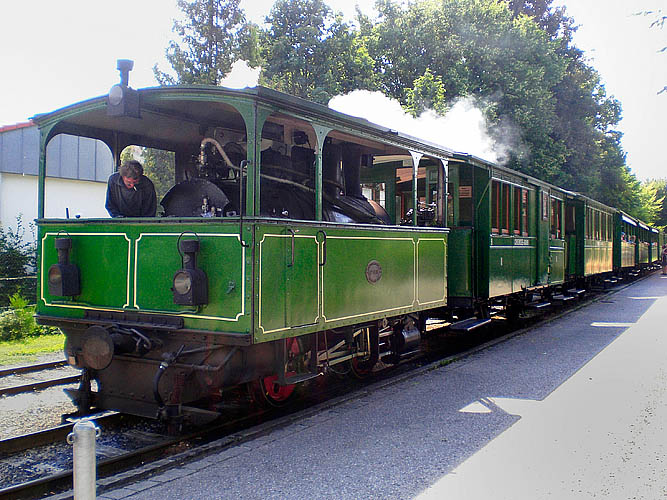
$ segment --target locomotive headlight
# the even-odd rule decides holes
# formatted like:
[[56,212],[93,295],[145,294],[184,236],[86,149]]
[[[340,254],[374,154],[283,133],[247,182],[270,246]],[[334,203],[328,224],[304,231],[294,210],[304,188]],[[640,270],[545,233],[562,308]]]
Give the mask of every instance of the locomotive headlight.
[[123,98],[123,87],[120,85],[115,85],[111,87],[108,97],[109,104],[113,106],[118,106],[121,102]]
[[121,76],[121,80],[119,84],[112,86],[107,97],[107,115],[112,116],[122,116],[140,118],[140,97],[137,91],[129,87],[129,73],[133,67],[133,61],[129,60],[121,59],[117,61],[117,68],[120,72]]
[[48,272],[48,286],[49,294],[53,296],[75,296],[80,294],[80,283],[79,270],[77,266],[69,262],[69,254],[72,243],[70,238],[56,238],[54,243],[58,254],[58,263],[51,266]]
[[198,305],[204,305],[208,303],[208,281],[206,273],[202,270],[196,267],[196,256],[199,250],[199,240],[183,240],[178,243],[179,252],[182,258],[182,268],[176,272],[173,278],[173,299],[175,304],[195,306]]
[[59,265],[54,265],[50,267],[48,274],[48,283],[50,288],[61,286],[62,280],[62,271]]
[[174,291],[179,294],[183,295],[189,293],[192,287],[192,279],[188,272],[184,271],[179,271],[175,274],[173,282]]

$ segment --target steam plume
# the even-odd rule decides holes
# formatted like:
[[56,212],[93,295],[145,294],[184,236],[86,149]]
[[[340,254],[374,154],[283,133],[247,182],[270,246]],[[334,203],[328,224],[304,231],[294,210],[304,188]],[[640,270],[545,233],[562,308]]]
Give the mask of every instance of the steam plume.
[[493,162],[502,163],[506,161],[511,150],[517,145],[519,134],[504,119],[501,128],[495,127],[492,133],[483,112],[472,97],[458,99],[444,116],[428,110],[415,118],[405,112],[399,102],[380,93],[362,90],[357,90],[348,94],[331,98],[328,107],[347,114],[364,118],[372,122],[433,143],[454,151],[468,153]]

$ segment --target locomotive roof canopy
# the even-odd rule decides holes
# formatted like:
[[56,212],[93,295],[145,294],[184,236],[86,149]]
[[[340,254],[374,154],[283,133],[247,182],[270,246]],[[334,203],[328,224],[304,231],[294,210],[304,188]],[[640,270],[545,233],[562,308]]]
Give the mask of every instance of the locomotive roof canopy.
[[98,138],[112,145],[114,134],[120,133],[135,144],[165,149],[186,148],[199,143],[206,127],[220,127],[239,130],[241,115],[231,103],[249,106],[259,105],[275,110],[276,116],[280,114],[329,127],[334,130],[330,135],[336,139],[353,141],[375,150],[377,154],[405,154],[407,150],[445,159],[453,153],[446,148],[370,122],[364,119],[347,115],[319,104],[263,87],[247,88],[239,90],[207,86],[170,86],[140,89],[140,118],[125,116],[108,116],[107,111],[107,95],[100,96],[45,114],[37,115],[31,119],[41,128],[50,127],[49,138],[61,133]]

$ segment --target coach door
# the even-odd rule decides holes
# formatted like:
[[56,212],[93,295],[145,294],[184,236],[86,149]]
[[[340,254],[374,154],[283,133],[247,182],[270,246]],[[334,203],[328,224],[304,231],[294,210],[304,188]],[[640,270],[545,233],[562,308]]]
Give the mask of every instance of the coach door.
[[559,283],[564,281],[565,275],[565,264],[566,260],[564,232],[564,205],[563,200],[552,194],[550,197],[550,220],[549,243],[549,256],[548,283]]

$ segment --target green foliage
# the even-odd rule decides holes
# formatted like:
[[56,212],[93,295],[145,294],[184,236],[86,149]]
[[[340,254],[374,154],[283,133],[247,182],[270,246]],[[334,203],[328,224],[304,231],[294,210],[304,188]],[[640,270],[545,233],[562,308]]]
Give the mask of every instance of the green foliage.
[[263,65],[262,82],[276,89],[324,104],[335,95],[357,89],[370,89],[375,87],[375,76],[373,72],[373,63],[362,38],[357,37],[343,20],[340,14],[335,15],[323,0],[278,0],[267,18],[268,28],[263,32],[261,40]]
[[441,77],[433,75],[428,67],[424,74],[414,81],[413,88],[407,89],[406,108],[413,116],[417,117],[426,110],[432,110],[440,114],[444,115],[448,109],[445,100],[446,92]]
[[129,146],[125,148],[124,148],[122,152],[121,153],[120,160],[121,164],[127,161],[136,160],[134,153],[135,147],[136,146]]
[[158,202],[162,199],[169,189],[174,185],[175,179],[175,154],[169,151],[149,148],[141,148],[141,160],[144,170],[144,174],[150,178],[154,184],[156,191]]
[[247,30],[244,11],[239,6],[241,0],[178,0],[178,6],[185,15],[185,21],[175,21],[173,30],[178,36],[181,42],[171,41],[166,52],[166,57],[176,74],[176,77],[161,71],[156,64],[153,69],[157,81],[162,85],[187,84],[198,84],[219,85],[221,81],[229,72],[233,63],[243,54],[248,55],[252,53],[251,43],[253,39],[252,30]]
[[16,228],[6,227],[0,227],[0,307],[9,305],[9,297],[16,293],[21,293],[35,301],[35,279],[28,276],[33,275],[36,267],[36,249],[34,239],[34,226],[29,223],[29,228],[33,235],[33,239],[25,241],[25,235],[26,229],[23,223],[21,214],[17,218]]
[[655,222],[656,225],[663,228],[667,228],[667,179],[659,179],[653,180],[646,181],[655,187],[657,199],[662,199],[662,205],[659,210]]
[[61,332],[56,328],[37,325],[34,318],[35,306],[28,306],[28,301],[17,293],[9,298],[10,308],[0,314],[0,341],[17,340],[27,337],[31,337],[48,334],[56,334]]
[[652,225],[665,226],[665,214],[666,210],[665,201],[667,193],[667,181],[663,180],[649,180],[641,183],[638,190],[639,210],[635,215],[642,220]]

